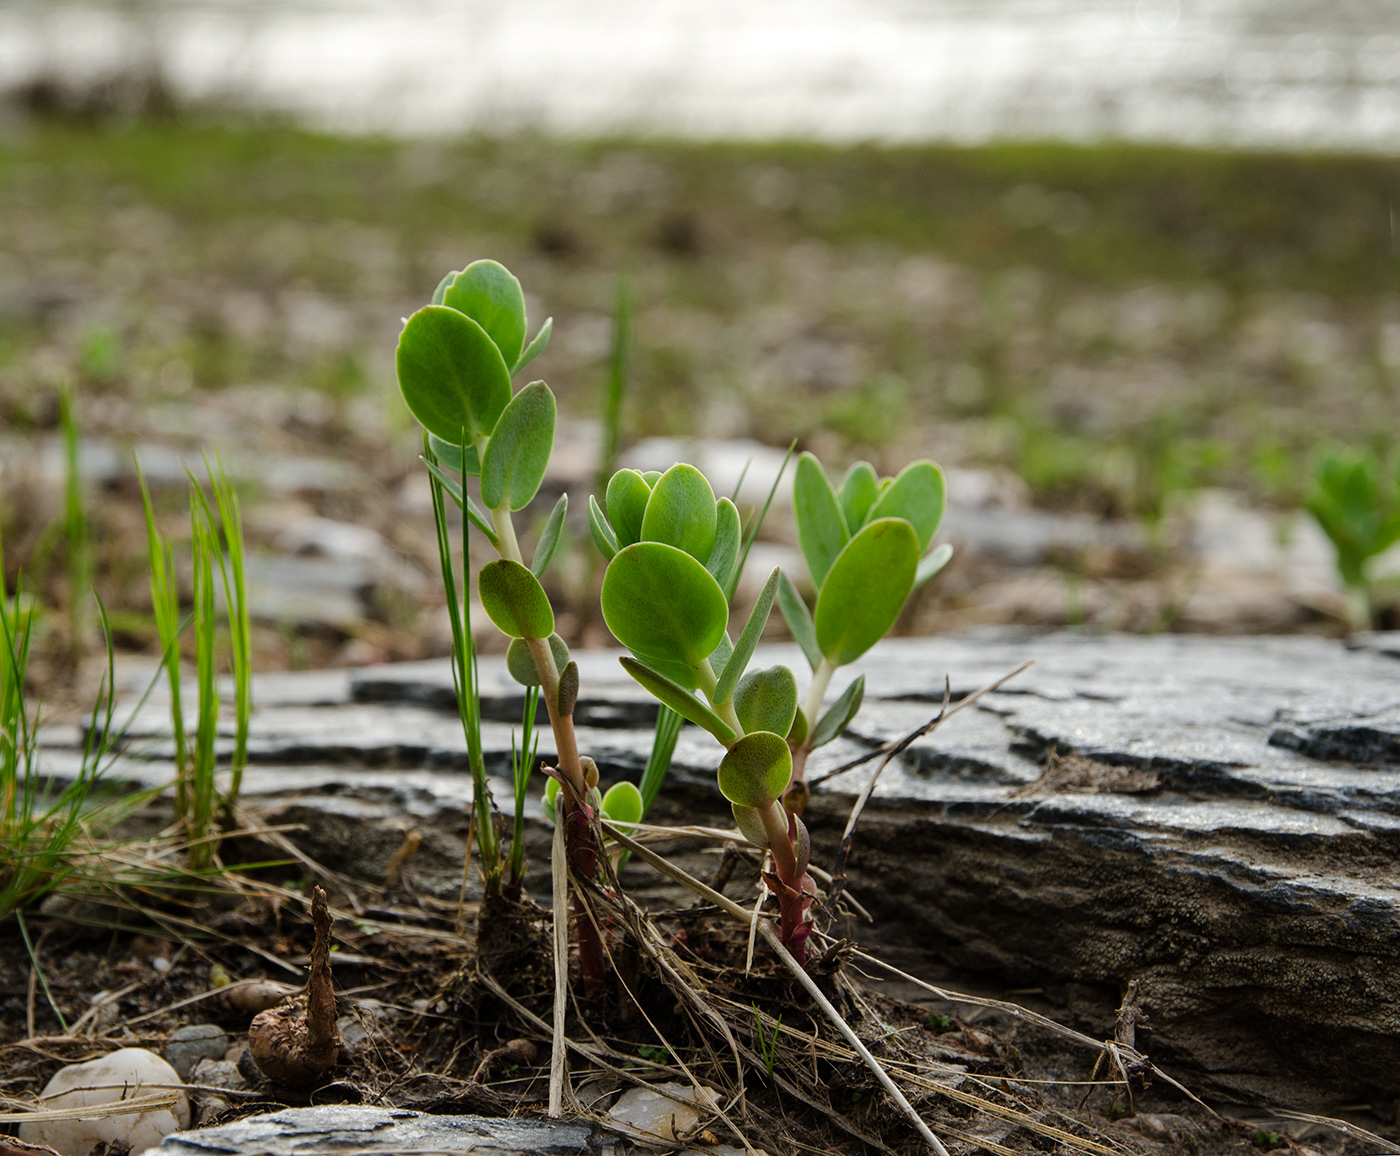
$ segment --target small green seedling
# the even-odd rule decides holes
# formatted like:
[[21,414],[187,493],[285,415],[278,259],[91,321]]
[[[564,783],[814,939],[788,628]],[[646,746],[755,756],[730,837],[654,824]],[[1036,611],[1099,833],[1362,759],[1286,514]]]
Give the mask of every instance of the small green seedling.
[[1349,616],[1354,627],[1368,630],[1373,624],[1372,588],[1367,575],[1368,563],[1400,540],[1400,458],[1392,475],[1388,477],[1378,456],[1368,450],[1332,449],[1322,453],[1315,471],[1313,487],[1306,505],[1336,548],[1338,571],[1347,588],[1350,601]]
[[1262,1129],[1256,1131],[1253,1140],[1254,1145],[1264,1151],[1268,1151],[1285,1146],[1285,1142],[1278,1132]]
[[755,1016],[760,1047],[767,1073],[771,1077],[774,1071],[777,1055],[777,1043],[782,1020],[781,1012],[777,1018],[771,1036],[765,1032],[762,1017],[756,1004],[752,1004]]
[[925,1025],[929,1030],[940,1032],[947,1031],[950,1027],[952,1022],[949,1016],[936,1013],[931,1013],[926,1016]]
[[[778,606],[812,668],[812,680],[797,720],[797,735],[793,743],[795,786],[802,783],[809,752],[839,737],[859,711],[864,691],[863,676],[852,681],[824,714],[820,708],[836,669],[857,659],[892,629],[911,593],[941,570],[953,555],[951,545],[932,546],[946,504],[943,472],[931,461],[912,462],[897,477],[881,479],[869,463],[859,461],[849,468],[838,487],[833,487],[816,456],[806,452],[799,458],[794,485],[794,512],[798,538],[817,595],[815,610],[810,612],[793,584],[783,575],[778,592]],[[788,801],[799,812],[805,799],[803,786]]]

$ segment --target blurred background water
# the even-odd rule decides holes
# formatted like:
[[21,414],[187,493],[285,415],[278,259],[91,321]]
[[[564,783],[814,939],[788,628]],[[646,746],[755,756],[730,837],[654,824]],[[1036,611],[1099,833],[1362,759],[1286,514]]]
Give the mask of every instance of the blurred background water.
[[[911,632],[1005,623],[1107,630],[1343,631],[1345,609],[1329,544],[1301,510],[1320,448],[1338,442],[1394,455],[1400,426],[1400,0],[952,0],[658,1],[232,0],[0,1],[0,533],[8,582],[23,571],[45,617],[39,647],[57,688],[67,685],[76,571],[66,563],[60,396],[72,390],[94,573],[123,646],[150,652],[154,639],[131,451],[140,453],[170,533],[187,534],[184,464],[216,446],[244,487],[263,667],[350,663],[446,652],[428,497],[392,364],[397,330],[447,270],[489,255],[520,274],[534,320],[555,316],[555,339],[534,369],[556,390],[564,417],[546,499],[567,488],[581,514],[598,466],[619,285],[632,300],[623,460],[648,468],[695,457],[727,488],[752,458],[743,503],[756,502],[792,439],[837,470],[862,457],[888,472],[926,455],[948,468],[954,564],[916,597],[900,628]],[[608,641],[590,605],[597,569],[580,522],[550,575],[570,640]],[[781,492],[757,569],[779,562],[802,574]],[[1400,554],[1378,560],[1380,622],[1400,625]]]
[[1244,145],[1391,148],[1400,140],[1400,8],[1393,0],[856,0],[592,0],[514,0],[108,0],[104,4],[11,0],[0,8],[0,72],[15,84],[55,75],[90,82],[143,65],[160,68],[178,99],[286,111],[333,129],[418,133],[503,132],[525,128],[584,134],[652,133],[721,138],[912,141],[1043,137],[1078,140],[1125,139]]

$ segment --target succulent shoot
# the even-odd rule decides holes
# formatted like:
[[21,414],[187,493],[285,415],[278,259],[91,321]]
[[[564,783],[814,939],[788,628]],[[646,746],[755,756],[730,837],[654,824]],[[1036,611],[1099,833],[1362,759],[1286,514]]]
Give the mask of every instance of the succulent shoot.
[[1316,466],[1312,491],[1307,498],[1307,507],[1336,548],[1338,571],[1349,593],[1348,616],[1357,629],[1370,629],[1374,615],[1367,572],[1369,562],[1400,540],[1400,458],[1393,477],[1388,478],[1379,458],[1373,452],[1333,448],[1323,453]]
[[[561,809],[571,863],[584,878],[595,874],[599,849],[590,821],[594,813],[589,782],[571,721],[578,690],[578,670],[555,631],[554,612],[540,580],[553,554],[567,506],[562,498],[551,514],[529,564],[523,556],[511,516],[537,496],[552,449],[556,419],[555,398],[546,383],[537,380],[514,392],[511,378],[543,349],[551,329],[548,320],[529,344],[525,300],[518,279],[495,261],[477,261],[443,279],[429,304],[406,319],[395,357],[404,402],[426,431],[428,454],[424,459],[434,479],[482,533],[499,556],[481,569],[478,587],[481,603],[493,623],[513,641],[508,664],[519,682],[538,688],[547,708],[555,740]],[[593,915],[582,909],[578,921],[581,965],[588,990],[599,991],[604,973],[602,945]],[[476,811],[484,860],[490,844],[495,861],[487,864],[488,880],[499,877],[499,855],[489,819],[489,793],[480,770]],[[466,480],[477,477],[483,508],[471,498]],[[455,646],[470,651],[469,629]],[[458,656],[457,671],[466,672],[471,665]],[[576,906],[588,903],[576,890]]]
[[952,557],[951,545],[930,548],[944,511],[946,485],[939,466],[927,459],[911,463],[894,478],[880,478],[870,463],[858,462],[847,471],[839,487],[833,487],[816,456],[804,452],[798,462],[794,484],[794,510],[798,539],[818,598],[812,612],[786,575],[779,581],[778,606],[812,667],[812,680],[796,724],[804,736],[794,743],[794,787],[787,802],[800,813],[806,798],[801,784],[808,753],[840,736],[859,710],[864,690],[863,676],[850,683],[824,715],[820,710],[835,670],[856,660],[891,630],[913,591],[934,576]]
[[602,585],[602,612],[610,631],[632,654],[620,660],[625,670],[663,704],[710,733],[727,749],[718,767],[719,788],[731,804],[740,830],[750,842],[772,854],[773,868],[767,883],[779,898],[783,940],[800,959],[811,927],[806,914],[815,888],[807,874],[809,840],[800,820],[786,811],[781,802],[794,764],[789,741],[797,715],[798,687],[791,669],[781,666],[751,671],[747,669],[775,601],[782,575],[774,569],[737,640],[729,634],[729,605],[724,590],[738,562],[741,537],[738,511],[728,499],[715,497],[707,480],[691,466],[679,463],[660,475],[619,470],[608,483],[605,510],[594,500],[590,506],[594,539],[609,561]]

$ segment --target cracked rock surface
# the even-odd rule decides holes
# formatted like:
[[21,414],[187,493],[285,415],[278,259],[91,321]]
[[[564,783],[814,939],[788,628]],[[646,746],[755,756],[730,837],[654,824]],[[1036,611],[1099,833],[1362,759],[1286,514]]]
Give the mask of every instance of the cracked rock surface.
[[312,1153],[351,1152],[359,1154],[423,1152],[473,1153],[477,1156],[549,1156],[598,1151],[594,1129],[588,1125],[537,1120],[438,1115],[362,1106],[331,1105],[289,1109],[245,1118],[229,1124],[167,1136],[158,1147],[147,1149],[146,1156],[306,1156]]
[[[1154,1027],[1148,1052],[1213,1084],[1299,1107],[1394,1095],[1400,1071],[1400,636],[1368,635],[1346,644],[1309,637],[1092,636],[998,632],[888,641],[836,677],[833,696],[858,672],[867,675],[866,706],[849,733],[813,757],[814,778],[935,715],[947,680],[954,701],[1032,658],[1036,665],[913,745],[886,768],[856,831],[850,886],[876,920],[843,930],[902,966],[932,977],[1040,989],[1046,1009],[1105,1035],[1123,987],[1136,978]],[[244,797],[271,823],[305,822],[304,846],[331,867],[378,880],[412,831],[422,840],[405,869],[417,887],[457,896],[470,790],[446,660],[260,680]],[[581,669],[580,746],[597,760],[605,782],[639,775],[650,748],[654,706],[607,652],[576,653]],[[731,822],[712,781],[720,748],[702,731],[684,728],[657,820]],[[484,738],[501,808],[511,805],[504,783],[521,694],[498,661],[482,660]],[[817,863],[831,862],[851,805],[874,763],[818,785],[807,813]],[[168,781],[166,707],[152,700],[133,729],[152,762],[125,761],[123,771],[144,781]],[[682,898],[634,863],[623,879],[645,899],[671,904]],[[535,797],[528,804],[531,862],[547,863],[548,834]],[[677,859],[708,878],[718,861],[691,846],[676,846]],[[755,660],[806,669],[795,647],[771,646]],[[54,733],[48,754],[56,771],[71,757]],[[736,877],[729,894],[746,899],[750,882]],[[540,732],[540,756],[551,754],[549,729]]]

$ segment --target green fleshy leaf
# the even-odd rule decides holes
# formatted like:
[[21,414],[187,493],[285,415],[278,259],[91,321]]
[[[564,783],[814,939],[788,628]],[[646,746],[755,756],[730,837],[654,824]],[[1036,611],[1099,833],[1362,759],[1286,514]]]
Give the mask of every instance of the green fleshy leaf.
[[854,718],[862,705],[866,678],[862,674],[850,684],[831,707],[822,715],[812,734],[810,748],[815,749],[832,741],[842,733]]
[[[724,669],[732,655],[734,647],[726,630],[715,650],[709,655],[708,662],[717,679]],[[724,701],[718,699],[714,701]]]
[[[768,620],[774,600],[777,594],[782,572],[776,567],[765,584],[745,626],[733,648],[732,653],[721,672],[712,699],[717,703],[729,701],[755,650]],[[776,726],[759,728],[777,730]],[[780,733],[786,733],[785,726]]]
[[430,303],[434,305],[442,305],[446,291],[458,275],[460,271],[451,271],[442,278],[432,296]]
[[817,642],[815,627],[811,613],[802,597],[786,574],[782,573],[779,579],[777,598],[779,608],[794,638],[802,649],[814,671],[823,658]]
[[918,540],[911,524],[902,518],[885,518],[869,522],[838,556],[818,599],[815,617],[816,638],[823,655],[838,666],[849,663],[869,649],[892,628],[913,586],[919,556]]
[[619,661],[628,674],[661,702],[685,719],[705,729],[726,745],[734,741],[736,732],[693,694],[672,680],[635,659],[624,656]]
[[683,550],[703,565],[709,558],[715,545],[717,512],[715,496],[709,482],[699,470],[688,464],[678,463],[666,471],[653,486],[646,508],[639,540],[665,543]]
[[490,619],[504,633],[513,638],[546,639],[554,632],[554,615],[548,598],[538,580],[526,567],[510,559],[499,559],[484,566],[480,573],[478,585],[482,605]]
[[488,508],[494,510],[507,502],[512,511],[521,509],[533,499],[543,479],[553,445],[556,411],[554,395],[543,381],[536,381],[521,389],[506,407],[492,432],[482,463],[481,482],[482,497]]
[[[507,668],[511,678],[525,687],[541,685],[542,680],[539,674],[527,641],[520,638],[513,638],[507,650]],[[550,635],[548,641],[555,663],[556,670],[561,671],[567,666],[570,660],[569,650],[563,639],[556,633]]]
[[740,679],[734,695],[735,714],[746,733],[767,731],[784,736],[789,733],[798,709],[798,692],[796,678],[787,666],[777,665],[770,668],[748,672]]
[[792,774],[792,754],[783,738],[774,733],[759,731],[741,737],[725,755],[718,770],[719,787],[726,800],[745,807],[762,808],[779,799],[787,786]]
[[478,323],[497,347],[506,366],[513,368],[521,356],[526,330],[526,310],[523,292],[518,279],[499,263],[491,260],[480,260],[470,264],[455,277],[444,294],[443,304],[468,316]]
[[760,812],[756,808],[742,806],[738,804],[730,804],[737,825],[746,840],[756,847],[766,850],[769,846],[766,832]]
[[568,500],[567,494],[562,494],[553,508],[540,533],[531,563],[531,570],[537,577],[541,577],[547,568],[557,548],[567,512]]
[[805,714],[799,706],[786,738],[789,746],[795,750],[801,746],[807,737],[809,728]]
[[429,432],[450,443],[472,442],[490,433],[510,399],[510,377],[496,345],[477,323],[451,307],[429,305],[417,311],[408,320],[400,336],[396,356],[399,386],[410,411]]
[[869,520],[891,517],[900,517],[910,522],[917,534],[920,554],[926,551],[942,519],[945,501],[945,485],[942,471],[934,462],[923,460],[909,464],[879,496],[870,510]]
[[639,542],[620,551],[609,564],[602,584],[601,605],[605,622],[618,640],[640,657],[661,659],[698,668],[718,646],[727,624],[728,607],[720,586],[698,561],[678,548],[659,542]]
[[589,518],[590,532],[597,547],[607,561],[611,561],[619,548],[615,533],[594,496],[589,495]]
[[613,529],[619,548],[631,545],[642,539],[642,526],[648,502],[651,496],[651,489],[636,470],[624,469],[616,472],[610,480],[606,492],[607,519]]
[[629,781],[622,781],[612,785],[603,797],[601,809],[607,820],[619,828],[630,829],[642,820],[645,808],[643,798],[637,786]]
[[511,376],[516,375],[534,360],[546,348],[552,332],[552,316],[543,323],[535,337],[525,349],[511,368]]
[[494,546],[498,545],[498,538],[487,515],[479,508],[469,494],[464,494],[461,484],[435,463],[420,456],[421,460],[458,506],[463,509],[469,521],[481,531]]
[[716,505],[716,528],[714,545],[705,566],[727,591],[738,560],[742,538],[741,521],[738,510],[729,498],[720,498]]
[[809,452],[804,452],[799,459],[794,480],[794,513],[800,545],[815,587],[820,590],[835,559],[848,542],[850,536],[836,495],[818,459]]
[[653,470],[648,471],[643,471],[641,475],[649,488],[654,487],[657,481],[663,476],[661,471]]
[[848,470],[838,491],[838,497],[849,532],[854,534],[863,526],[872,507],[880,494],[880,482],[875,470],[868,462],[861,461],[853,464]]
[[945,566],[952,557],[954,552],[954,547],[948,543],[943,543],[920,560],[916,572],[914,588],[917,589],[934,576]]
[[445,468],[466,476],[477,477],[480,473],[480,464],[478,452],[474,445],[468,444],[464,455],[460,444],[448,442],[439,438],[434,434],[428,433],[430,447],[439,464]]
[[557,822],[558,795],[562,789],[562,784],[556,778],[550,777],[546,781],[545,793],[542,799],[542,808],[548,819],[552,822]]

